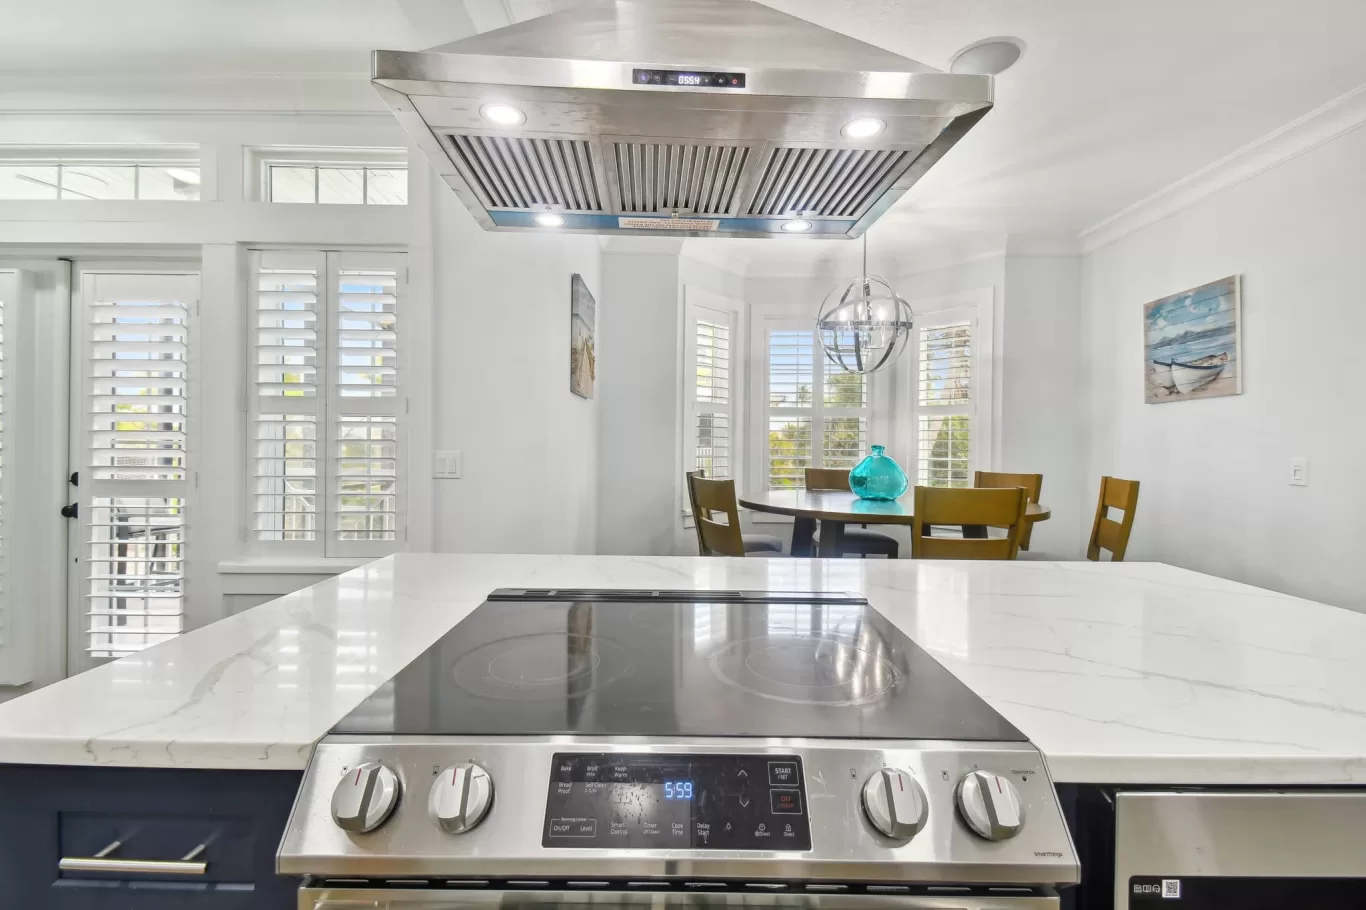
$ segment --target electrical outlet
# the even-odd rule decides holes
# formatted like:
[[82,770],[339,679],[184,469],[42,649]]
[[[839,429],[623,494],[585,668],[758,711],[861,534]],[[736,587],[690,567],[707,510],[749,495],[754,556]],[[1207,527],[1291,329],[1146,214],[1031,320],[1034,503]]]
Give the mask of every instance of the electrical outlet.
[[1308,459],[1303,457],[1296,457],[1291,459],[1289,482],[1291,485],[1302,486],[1308,486],[1309,474]]
[[463,474],[463,452],[455,450],[435,451],[433,461],[433,477],[437,479],[460,479]]

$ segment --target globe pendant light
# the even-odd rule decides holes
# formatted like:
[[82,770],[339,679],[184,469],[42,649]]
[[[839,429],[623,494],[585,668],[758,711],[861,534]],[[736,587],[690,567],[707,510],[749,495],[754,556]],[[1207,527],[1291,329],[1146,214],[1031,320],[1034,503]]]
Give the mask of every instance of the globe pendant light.
[[894,363],[906,347],[913,328],[913,315],[909,304],[882,278],[867,274],[867,237],[865,233],[863,240],[863,276],[844,287],[832,290],[823,301],[816,323],[819,338],[827,359],[847,373],[862,375],[872,373]]

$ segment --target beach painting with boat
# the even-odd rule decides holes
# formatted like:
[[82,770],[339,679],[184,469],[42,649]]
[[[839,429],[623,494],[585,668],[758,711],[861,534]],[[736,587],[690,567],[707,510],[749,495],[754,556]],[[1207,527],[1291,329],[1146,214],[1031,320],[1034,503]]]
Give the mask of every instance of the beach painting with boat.
[[1241,394],[1241,319],[1239,278],[1235,275],[1145,304],[1145,402],[1162,403]]

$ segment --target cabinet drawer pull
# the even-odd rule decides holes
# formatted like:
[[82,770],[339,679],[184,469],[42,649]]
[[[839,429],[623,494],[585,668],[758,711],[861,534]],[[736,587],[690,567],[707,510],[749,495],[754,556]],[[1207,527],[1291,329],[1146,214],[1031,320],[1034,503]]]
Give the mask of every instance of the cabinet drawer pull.
[[71,872],[87,872],[117,874],[130,873],[169,875],[206,875],[208,862],[195,860],[206,850],[206,844],[200,843],[179,860],[146,860],[117,858],[109,855],[122,846],[122,842],[116,840],[91,857],[62,857],[59,861],[59,870]]

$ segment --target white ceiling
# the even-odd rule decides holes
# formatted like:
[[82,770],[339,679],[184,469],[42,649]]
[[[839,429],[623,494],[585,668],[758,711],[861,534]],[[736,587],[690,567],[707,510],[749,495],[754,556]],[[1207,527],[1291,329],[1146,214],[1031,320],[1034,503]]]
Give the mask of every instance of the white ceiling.
[[[1011,34],[1028,46],[1020,62],[997,80],[996,108],[873,230],[873,243],[887,235],[942,247],[946,239],[970,247],[984,236],[1015,233],[1073,235],[1366,81],[1366,0],[819,0],[766,0],[771,6],[943,69],[956,49],[984,37]],[[51,72],[177,71],[365,75],[371,48],[425,48],[563,5],[563,0],[129,0],[60,0],[46,3],[0,0],[0,71]],[[809,248],[809,241],[756,241],[771,251]]]

